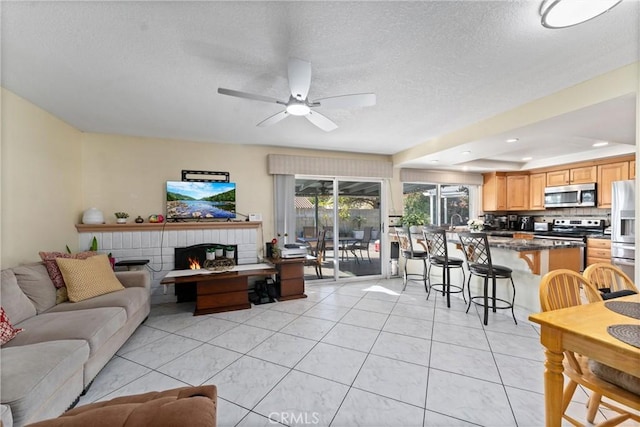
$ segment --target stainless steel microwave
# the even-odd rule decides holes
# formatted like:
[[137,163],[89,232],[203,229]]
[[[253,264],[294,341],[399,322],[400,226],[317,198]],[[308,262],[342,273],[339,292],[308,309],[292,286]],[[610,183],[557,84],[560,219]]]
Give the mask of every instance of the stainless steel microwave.
[[545,188],[545,208],[578,207],[592,207],[596,206],[596,183],[591,183],[589,184],[581,184],[564,186],[548,187]]

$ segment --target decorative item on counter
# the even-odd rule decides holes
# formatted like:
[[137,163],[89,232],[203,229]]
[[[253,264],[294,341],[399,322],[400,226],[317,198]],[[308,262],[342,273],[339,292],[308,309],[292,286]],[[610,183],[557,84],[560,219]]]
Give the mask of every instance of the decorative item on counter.
[[85,210],[83,214],[82,221],[83,224],[102,224],[105,222],[103,212],[96,208],[90,208]]
[[160,214],[153,214],[149,216],[149,222],[152,223],[160,223],[164,222],[164,216]]
[[223,256],[224,246],[220,245],[215,245],[215,257],[218,258],[223,258]]
[[476,231],[482,231],[484,227],[484,221],[480,219],[470,219],[467,223],[469,230]]
[[203,264],[203,267],[208,270],[216,272],[223,272],[232,270],[235,266],[234,260],[227,258],[222,258],[220,259],[213,259],[215,260],[206,259]]
[[143,223],[144,221],[144,219],[140,216],[138,216],[135,220],[136,223]]
[[115,215],[117,219],[116,222],[120,224],[123,224],[127,222],[127,218],[129,217],[129,214],[125,212],[115,212],[114,215]]
[[225,249],[225,257],[228,259],[234,259],[235,255],[235,247],[233,246],[227,246]]

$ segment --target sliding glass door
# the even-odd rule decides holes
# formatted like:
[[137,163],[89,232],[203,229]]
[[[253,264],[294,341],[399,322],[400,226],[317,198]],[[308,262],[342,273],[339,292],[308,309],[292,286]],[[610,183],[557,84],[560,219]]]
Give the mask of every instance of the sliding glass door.
[[[319,279],[321,269],[323,278],[331,278],[335,279],[376,275],[382,275],[382,265],[380,249],[382,186],[381,181],[343,180],[336,178],[297,177],[295,185],[296,225],[297,240],[308,245],[311,252],[320,244],[325,247],[322,253],[318,254],[320,265],[311,265],[305,268],[305,280]],[[318,240],[319,235],[325,239],[322,245]]]

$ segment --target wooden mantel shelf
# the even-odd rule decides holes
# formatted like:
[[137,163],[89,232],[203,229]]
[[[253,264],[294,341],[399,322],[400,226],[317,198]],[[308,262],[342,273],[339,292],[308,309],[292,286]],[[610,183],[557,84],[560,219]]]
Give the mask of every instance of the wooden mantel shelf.
[[196,221],[192,222],[185,222],[145,223],[107,224],[76,224],[76,228],[79,233],[94,232],[153,231],[158,230],[186,230],[209,229],[256,229],[261,226],[262,222],[250,221]]

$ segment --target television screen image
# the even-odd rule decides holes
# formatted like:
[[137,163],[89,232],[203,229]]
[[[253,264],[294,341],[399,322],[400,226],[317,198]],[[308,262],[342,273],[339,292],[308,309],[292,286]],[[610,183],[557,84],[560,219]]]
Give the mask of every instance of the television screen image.
[[227,219],[236,217],[235,208],[235,195],[236,187],[235,183],[223,182],[200,182],[178,181],[168,181],[166,185],[167,219]]

